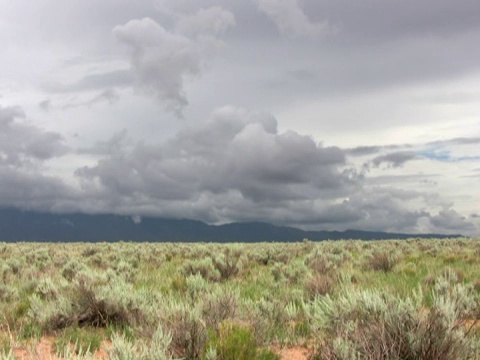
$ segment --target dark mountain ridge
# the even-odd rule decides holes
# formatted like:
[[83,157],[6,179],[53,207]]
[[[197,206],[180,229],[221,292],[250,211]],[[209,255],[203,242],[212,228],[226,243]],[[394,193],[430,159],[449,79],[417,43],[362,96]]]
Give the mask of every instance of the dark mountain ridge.
[[384,239],[404,239],[416,237],[427,238],[438,238],[461,237],[461,234],[410,234],[355,230],[337,231],[306,231],[293,227],[277,226],[266,223],[258,222],[233,223],[221,225],[209,225],[200,221],[184,219],[170,219],[150,217],[142,217],[141,221],[135,221],[128,216],[105,214],[97,214],[93,215],[77,213],[67,214],[54,214],[5,208],[0,210],[0,241],[12,242],[21,241],[44,242],[87,242],[110,241],[185,242],[290,242],[301,241],[306,238],[313,241],[347,239],[379,240]]

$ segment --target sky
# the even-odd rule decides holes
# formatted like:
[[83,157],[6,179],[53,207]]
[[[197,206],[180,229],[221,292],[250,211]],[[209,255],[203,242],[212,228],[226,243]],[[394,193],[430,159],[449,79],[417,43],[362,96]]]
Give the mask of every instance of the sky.
[[57,213],[108,213],[124,215],[138,221],[145,216],[197,219],[214,225],[238,221],[261,221],[313,230],[357,229],[417,233],[457,233],[480,237],[480,46],[480,3],[476,0],[347,0],[72,0],[0,0],[0,206]]

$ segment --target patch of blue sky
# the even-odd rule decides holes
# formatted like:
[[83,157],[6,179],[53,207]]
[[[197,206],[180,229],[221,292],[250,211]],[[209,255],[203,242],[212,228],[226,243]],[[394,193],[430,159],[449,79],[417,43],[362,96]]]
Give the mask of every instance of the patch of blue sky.
[[429,159],[439,161],[452,161],[452,158],[450,152],[446,150],[432,149],[428,149],[424,150],[415,152],[418,156]]
[[469,156],[455,157],[451,155],[450,151],[443,149],[428,149],[424,150],[415,152],[417,156],[437,161],[448,162],[476,161],[480,161],[480,156]]

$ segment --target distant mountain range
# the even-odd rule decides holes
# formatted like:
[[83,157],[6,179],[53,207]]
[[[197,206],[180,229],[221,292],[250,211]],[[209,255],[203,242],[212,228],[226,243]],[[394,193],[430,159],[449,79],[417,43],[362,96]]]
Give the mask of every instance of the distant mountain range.
[[278,226],[260,222],[233,223],[216,226],[197,221],[184,219],[169,219],[150,217],[142,217],[141,221],[134,221],[132,217],[116,215],[100,214],[93,215],[76,213],[72,214],[60,214],[44,213],[11,209],[0,209],[0,241],[66,242],[131,241],[166,242],[294,242],[307,238],[313,241],[347,239],[377,240],[382,239],[403,239],[415,237],[434,238],[461,237],[460,234],[449,235],[441,234],[409,234],[354,230],[338,231],[304,231],[298,228]]

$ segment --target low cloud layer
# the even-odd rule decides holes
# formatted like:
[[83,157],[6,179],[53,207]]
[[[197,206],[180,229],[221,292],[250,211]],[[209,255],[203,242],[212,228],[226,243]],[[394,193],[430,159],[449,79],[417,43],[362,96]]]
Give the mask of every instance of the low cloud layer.
[[[79,156],[92,156],[98,159],[93,165],[79,166],[75,171],[76,184],[49,173],[45,164],[52,159],[72,154],[62,143],[63,139],[59,134],[43,131],[28,124],[21,108],[11,107],[0,108],[0,125],[10,140],[1,142],[0,183],[0,206],[12,206],[28,209],[55,211],[83,211],[93,213],[114,213],[135,216],[149,215],[196,219],[214,223],[237,221],[263,221],[312,229],[346,229],[351,228],[411,232],[474,232],[476,218],[463,216],[434,192],[414,186],[409,190],[404,188],[409,181],[422,181],[418,177],[377,180],[368,173],[374,171],[375,166],[366,172],[361,161],[355,164],[349,160],[358,156],[357,152],[336,147],[324,147],[313,138],[293,131],[279,131],[277,121],[271,114],[227,106],[215,110],[207,120],[184,128],[165,141],[148,144],[130,139],[127,131],[118,132],[110,140],[100,143],[89,149],[77,150]],[[415,158],[414,153],[393,152],[381,156],[381,152],[400,145],[371,148],[377,151],[361,152],[372,158],[368,163],[397,168]],[[462,141],[464,147],[472,141]]]
[[[99,145],[91,151],[104,154],[95,166],[79,168],[76,173],[84,188],[95,192],[98,203],[106,212],[113,208],[115,212],[194,218],[214,223],[229,221],[252,221],[259,220],[305,227],[338,229],[357,228],[376,230],[385,229],[392,231],[450,231],[440,225],[439,217],[447,216],[455,225],[452,231],[472,230],[474,225],[466,219],[451,217],[456,212],[427,191],[406,190],[393,186],[372,183],[362,175],[361,167],[348,163],[348,151],[335,147],[323,147],[312,138],[290,131],[280,132],[274,117],[267,113],[251,112],[240,108],[224,107],[216,110],[206,122],[184,129],[162,144],[150,145],[128,141],[128,134],[124,132],[115,136],[110,142]],[[382,159],[378,156],[371,161],[378,164],[386,162],[394,168],[414,158],[412,154],[393,153]],[[439,213],[425,210],[433,206],[439,206]]]

